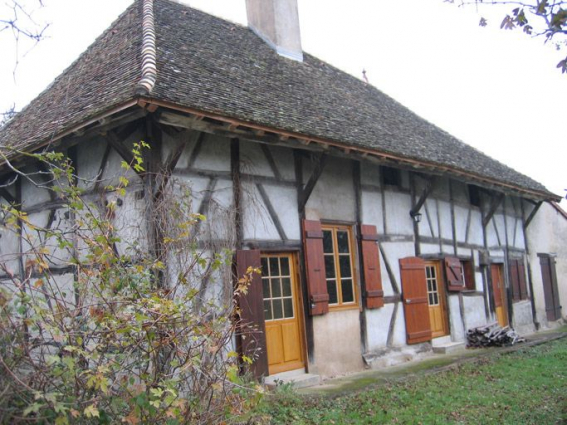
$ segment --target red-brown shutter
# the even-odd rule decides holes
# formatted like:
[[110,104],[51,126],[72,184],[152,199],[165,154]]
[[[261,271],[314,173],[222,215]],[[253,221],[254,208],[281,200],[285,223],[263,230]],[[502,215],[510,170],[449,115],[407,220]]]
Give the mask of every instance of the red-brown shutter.
[[512,298],[514,302],[520,301],[521,297],[520,290],[520,286],[518,266],[518,260],[509,260],[509,272],[510,280],[512,291]]
[[475,280],[474,265],[473,261],[466,261],[461,263],[464,269],[465,283],[466,289],[470,290],[474,290],[476,289]]
[[461,291],[466,289],[465,284],[463,280],[463,269],[461,261],[455,257],[445,257],[444,263],[445,265],[445,273],[447,281],[448,290],[453,291]]
[[527,287],[525,269],[524,263],[522,260],[518,260],[517,265],[518,270],[519,292],[520,299],[525,300],[528,298]]
[[[260,275],[254,273],[246,294],[241,294],[238,300],[238,304],[240,312],[239,330],[237,335],[239,348],[241,354],[253,359],[253,363],[251,369],[255,377],[259,378],[263,376],[268,376],[268,364],[265,331],[265,325],[263,301],[262,279]],[[259,250],[238,250],[236,253],[236,265],[237,279],[242,278],[246,273],[249,267],[257,268],[261,267],[261,259]]]
[[410,257],[399,260],[401,273],[402,291],[406,328],[407,344],[413,344],[428,341],[432,339],[432,334],[429,317],[429,308],[427,294],[426,278],[424,261],[416,257]]
[[309,311],[311,315],[321,315],[329,312],[329,298],[326,281],[325,267],[323,249],[323,234],[320,221],[312,220],[303,220],[303,237],[306,267],[307,285],[309,300]]
[[378,237],[376,226],[372,225],[360,225],[360,231],[361,247],[363,268],[364,295],[366,308],[370,309],[379,308],[384,306],[384,295],[382,287],[379,252],[377,243]]

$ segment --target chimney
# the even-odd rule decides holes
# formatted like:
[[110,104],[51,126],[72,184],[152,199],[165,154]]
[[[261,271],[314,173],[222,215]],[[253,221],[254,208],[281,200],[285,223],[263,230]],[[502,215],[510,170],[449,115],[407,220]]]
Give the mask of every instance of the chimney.
[[303,56],[301,44],[297,0],[246,0],[246,7],[249,27],[280,55],[298,61],[303,61]]

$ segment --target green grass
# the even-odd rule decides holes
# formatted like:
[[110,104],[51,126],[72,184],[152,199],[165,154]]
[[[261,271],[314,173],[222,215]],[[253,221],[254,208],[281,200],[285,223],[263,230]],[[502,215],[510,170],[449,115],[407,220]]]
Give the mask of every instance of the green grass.
[[378,424],[384,423],[429,424],[461,423],[468,424],[548,424],[567,423],[567,337],[550,343],[513,352],[496,354],[457,366],[453,369],[400,382],[384,384],[338,397],[298,395],[289,388],[284,388],[267,397],[259,412],[272,424]]

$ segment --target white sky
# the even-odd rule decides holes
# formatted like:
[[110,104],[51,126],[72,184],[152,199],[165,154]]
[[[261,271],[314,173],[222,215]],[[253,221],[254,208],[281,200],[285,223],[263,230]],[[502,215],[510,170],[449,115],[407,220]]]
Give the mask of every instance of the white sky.
[[[479,11],[489,19],[489,28],[479,28],[479,15],[474,7],[460,8],[439,0],[298,0],[304,50],[360,78],[364,68],[371,83],[423,117],[476,148],[542,183],[562,197],[567,186],[567,107],[567,77],[554,68],[563,53],[519,33],[499,30],[499,24],[504,11],[491,8]],[[7,110],[14,102],[19,110],[41,91],[87,47],[130,4],[132,0],[44,0],[46,7],[33,14],[37,21],[51,22],[47,39],[28,52],[21,60],[13,78],[15,54],[10,36],[6,31],[0,34],[0,111]],[[244,0],[185,0],[183,2],[230,20],[246,24]],[[26,53],[29,47],[21,44],[19,53]]]

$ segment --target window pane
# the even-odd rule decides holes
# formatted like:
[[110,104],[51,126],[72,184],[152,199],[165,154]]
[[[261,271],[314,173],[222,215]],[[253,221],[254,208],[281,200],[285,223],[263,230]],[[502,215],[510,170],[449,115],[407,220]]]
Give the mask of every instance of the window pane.
[[427,279],[431,278],[431,267],[426,267],[426,277]]
[[332,232],[328,230],[323,230],[323,243],[324,253],[332,253],[333,251],[333,247]]
[[280,279],[273,279],[271,280],[272,298],[282,297],[281,296],[281,292]]
[[282,282],[283,296],[291,296],[292,291],[291,288],[291,280],[288,278],[282,278]]
[[291,318],[294,316],[292,299],[290,298],[286,298],[288,299],[284,299],[284,317],[287,318]]
[[348,279],[344,280],[342,280],[342,284],[341,286],[343,303],[349,303],[354,301],[354,297],[353,284],[352,280]]
[[264,276],[268,276],[269,274],[268,263],[267,258],[263,257],[262,259],[261,257],[261,261],[262,275]]
[[347,256],[343,255],[339,257],[339,261],[341,278],[347,278],[352,277],[352,274],[350,260],[350,256]]
[[433,291],[432,287],[431,280],[427,280],[427,282],[428,292],[429,292]]
[[340,253],[349,253],[349,249],[348,232],[346,231],[337,231],[337,235],[338,251]]
[[428,295],[428,301],[429,305],[434,305],[433,295],[434,294],[430,293]]
[[271,301],[264,301],[264,314],[265,320],[272,320],[272,316]]
[[270,281],[268,278],[264,278],[262,279],[263,289],[263,298],[270,298],[270,290],[269,285],[270,287]]
[[434,278],[436,277],[436,268],[434,267],[429,268],[431,269],[431,277]]
[[270,275],[273,276],[278,276],[280,275],[279,264],[279,259],[276,257],[272,257],[269,259],[270,267]]
[[329,304],[337,304],[338,302],[338,297],[337,292],[336,281],[334,280],[328,280],[327,282],[327,286],[329,297]]
[[283,314],[282,301],[281,299],[277,300],[274,300],[273,303],[273,318],[275,319],[279,319],[283,318]]
[[282,257],[284,258],[280,258],[281,271],[281,275],[284,276],[288,276],[290,275],[289,260],[287,257]]
[[331,255],[327,255],[323,258],[325,258],[325,264],[326,278],[329,279],[335,278],[335,266],[334,257]]

